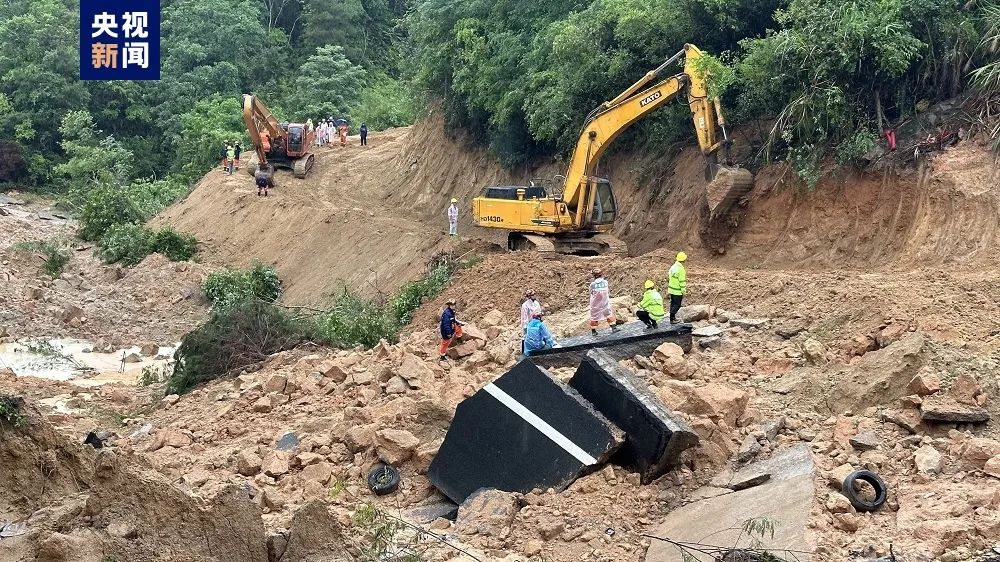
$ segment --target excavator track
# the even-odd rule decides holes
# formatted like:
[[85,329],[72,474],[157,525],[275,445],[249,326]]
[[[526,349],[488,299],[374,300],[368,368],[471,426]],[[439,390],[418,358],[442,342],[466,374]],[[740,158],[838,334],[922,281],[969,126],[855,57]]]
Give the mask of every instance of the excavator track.
[[512,237],[509,246],[513,251],[528,251],[546,255],[554,255],[557,251],[554,241],[546,236],[530,234],[520,233],[516,237]]
[[592,241],[605,247],[606,249],[600,252],[601,255],[609,255],[626,256],[628,253],[628,248],[626,243],[616,237],[609,234],[598,234],[591,238]]
[[510,236],[507,244],[508,250],[531,252],[547,256],[554,256],[558,254],[573,255],[627,255],[627,245],[619,239],[609,234],[599,234],[589,237],[559,237],[525,233],[521,232]]
[[305,179],[308,173],[314,165],[315,161],[315,156],[310,153],[294,161],[293,166],[293,176],[300,179]]

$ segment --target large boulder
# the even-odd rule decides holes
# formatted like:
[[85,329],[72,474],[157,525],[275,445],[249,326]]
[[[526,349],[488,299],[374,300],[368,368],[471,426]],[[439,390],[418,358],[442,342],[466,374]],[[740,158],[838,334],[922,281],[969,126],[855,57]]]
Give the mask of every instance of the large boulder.
[[665,342],[656,348],[653,353],[653,357],[657,359],[660,363],[662,372],[666,375],[673,378],[684,380],[689,378],[693,370],[685,358],[683,349],[677,344],[670,342]]
[[485,328],[497,327],[504,323],[504,316],[502,311],[494,309],[484,315],[481,322]]
[[822,370],[815,368],[796,369],[783,377],[782,386],[792,392],[795,398],[833,411],[862,410],[866,408],[885,404],[908,394],[907,386],[923,366],[925,338],[921,332],[913,332],[885,348],[867,353],[847,366],[830,364],[822,366]]
[[695,416],[703,416],[708,417],[716,421],[723,420],[731,427],[735,427],[737,420],[743,415],[751,396],[745,391],[719,383],[711,383],[701,386],[696,386],[691,382],[667,380],[659,388],[658,393],[662,400],[672,409]]
[[917,449],[914,454],[914,464],[919,472],[927,474],[936,474],[941,471],[943,464],[943,457],[941,453],[931,445],[924,445]]
[[411,353],[404,353],[402,362],[396,374],[407,382],[410,388],[419,389],[425,387],[433,381],[434,377],[434,372],[422,359]]
[[460,534],[500,537],[503,531],[511,527],[519,509],[520,505],[518,494],[492,489],[481,489],[474,493],[459,507],[456,522],[456,528]]
[[165,428],[156,432],[153,440],[148,450],[155,451],[165,447],[178,448],[185,447],[193,443],[193,439],[190,435],[173,428]]
[[398,465],[410,459],[420,444],[420,440],[409,431],[399,429],[388,428],[379,430],[375,434],[375,441],[376,451],[380,459],[391,465]]
[[974,437],[965,440],[960,446],[959,453],[960,457],[977,468],[982,469],[991,458],[1000,454],[1000,441],[987,438]]
[[682,322],[692,322],[710,319],[715,313],[715,306],[704,304],[699,304],[697,305],[690,305],[681,307],[677,313],[677,319]]
[[265,475],[274,478],[278,478],[288,473],[290,456],[289,454],[281,451],[272,451],[262,460],[262,470]]
[[348,562],[355,559],[348,554],[342,526],[338,520],[321,501],[315,500],[300,508],[295,514],[291,523],[284,553],[279,559],[283,562]]
[[244,476],[253,476],[259,473],[262,469],[262,459],[257,455],[255,451],[249,449],[240,452],[237,456],[237,472]]

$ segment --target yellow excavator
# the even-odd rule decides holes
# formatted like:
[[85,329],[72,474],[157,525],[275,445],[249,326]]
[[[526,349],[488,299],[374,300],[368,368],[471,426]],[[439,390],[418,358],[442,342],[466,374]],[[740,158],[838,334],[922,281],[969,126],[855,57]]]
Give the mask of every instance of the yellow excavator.
[[[275,167],[291,169],[295,178],[305,179],[314,164],[315,158],[309,151],[315,139],[315,132],[304,123],[280,123],[261,100],[252,94],[243,94],[243,117],[251,140],[258,157],[258,170],[269,177],[273,176]],[[256,172],[252,169],[247,169],[252,174]]]
[[[697,60],[704,55],[696,46],[687,43],[682,50],[614,98],[593,110],[587,117],[563,181],[562,194],[550,194],[541,186],[496,186],[486,188],[482,195],[473,200],[473,218],[478,226],[507,231],[507,249],[591,255],[626,252],[625,244],[610,234],[617,214],[616,202],[610,180],[596,176],[598,160],[613,140],[631,125],[659,107],[686,93],[700,147],[706,159],[707,196],[711,219],[724,215],[753,186],[753,175],[747,170],[733,166],[729,160],[729,149],[732,142],[728,137],[719,99],[709,97],[705,79],[696,68]],[[647,86],[665,69],[681,58],[685,59],[683,72]],[[718,154],[721,148],[726,155],[726,166],[718,163]]]

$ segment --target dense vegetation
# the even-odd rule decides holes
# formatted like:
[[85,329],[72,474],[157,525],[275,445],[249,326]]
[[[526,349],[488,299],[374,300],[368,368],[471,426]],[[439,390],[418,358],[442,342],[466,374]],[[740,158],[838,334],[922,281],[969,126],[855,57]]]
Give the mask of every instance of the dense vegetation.
[[394,297],[363,298],[345,289],[326,310],[297,315],[275,303],[283,290],[275,269],[256,262],[248,269],[231,269],[210,274],[203,285],[204,292],[213,305],[212,315],[206,323],[184,337],[176,353],[177,362],[167,382],[168,392],[182,393],[201,383],[265,359],[270,354],[293,347],[305,341],[312,341],[344,349],[358,346],[373,347],[383,340],[397,342],[399,331],[410,321],[415,310],[427,300],[436,296],[445,288],[458,268],[473,265],[478,258],[460,261],[449,255],[441,255],[432,260],[424,277],[403,286]]
[[[813,184],[820,159],[833,154],[842,164],[858,160],[873,147],[886,123],[906,117],[934,102],[955,96],[967,87],[973,68],[993,63],[991,87],[997,86],[995,62],[997,9],[985,3],[948,0],[609,0],[600,1],[554,0],[548,2],[426,0],[417,4],[411,17],[418,85],[444,98],[444,109],[451,123],[465,127],[510,165],[556,150],[565,153],[573,143],[584,115],[690,42],[721,57],[735,73],[724,99],[735,121],[762,119],[772,130],[761,139],[763,156],[788,157],[801,177]],[[691,136],[684,105],[680,104],[641,123],[622,145],[649,143],[657,146]]]
[[[39,187],[60,195],[67,206],[81,209],[94,189],[105,186],[127,191],[144,217],[172,201],[215,163],[222,141],[242,139],[247,147],[239,106],[241,93],[253,92],[262,96],[280,118],[303,120],[331,116],[348,117],[355,128],[363,119],[374,129],[406,124],[413,119],[414,98],[400,80],[405,33],[399,25],[409,6],[404,0],[162,0],[162,79],[157,82],[80,82],[78,56],[79,3],[66,0],[13,0],[0,4],[0,140],[0,182],[13,181],[24,187]],[[84,234],[96,240],[104,232]]]

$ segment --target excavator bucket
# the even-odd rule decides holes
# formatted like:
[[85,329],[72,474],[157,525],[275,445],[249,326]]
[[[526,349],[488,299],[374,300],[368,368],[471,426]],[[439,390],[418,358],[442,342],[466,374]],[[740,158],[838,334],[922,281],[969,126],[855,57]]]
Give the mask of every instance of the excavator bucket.
[[754,177],[750,171],[739,167],[719,166],[713,180],[707,184],[706,191],[711,219],[725,215],[743,196],[749,192],[753,185]]

